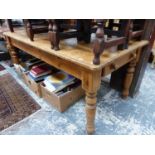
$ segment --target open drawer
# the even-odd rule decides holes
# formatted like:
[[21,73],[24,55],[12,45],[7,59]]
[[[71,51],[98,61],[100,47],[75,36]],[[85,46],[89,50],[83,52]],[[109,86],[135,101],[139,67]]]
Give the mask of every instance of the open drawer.
[[58,95],[54,93],[49,91],[43,84],[41,84],[41,88],[42,96],[45,100],[46,101],[52,105],[57,109],[59,110],[57,111],[64,112],[66,109],[67,111],[67,108],[73,104],[83,96],[84,96],[84,91],[81,86],[81,85],[76,87],[76,88],[73,89],[64,93],[59,96]]

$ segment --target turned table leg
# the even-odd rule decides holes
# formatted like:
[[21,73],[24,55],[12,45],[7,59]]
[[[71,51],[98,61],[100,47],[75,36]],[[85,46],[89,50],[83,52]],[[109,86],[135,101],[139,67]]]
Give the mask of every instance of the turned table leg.
[[126,76],[124,82],[123,90],[122,94],[122,98],[124,98],[124,99],[128,97],[130,88],[133,78],[134,72],[135,72],[136,62],[136,58],[130,62],[128,67],[127,70]]
[[88,135],[89,134],[93,134],[95,130],[95,123],[94,125],[95,120],[96,108],[96,99],[97,101],[96,96],[97,93],[90,93],[86,92],[86,116],[87,122],[86,127]]
[[10,52],[13,64],[19,64],[19,57],[18,59],[16,48],[12,47],[10,48]]
[[19,64],[19,59],[17,53],[17,49],[11,45],[9,38],[7,38],[7,48],[10,54],[12,61],[13,64]]
[[97,92],[100,87],[101,79],[101,70],[97,71],[87,72],[83,72],[82,87],[85,90],[86,94],[85,100],[86,104],[85,108],[86,110],[86,129],[88,134],[93,134],[95,130],[95,121],[96,107],[97,97],[96,99]]

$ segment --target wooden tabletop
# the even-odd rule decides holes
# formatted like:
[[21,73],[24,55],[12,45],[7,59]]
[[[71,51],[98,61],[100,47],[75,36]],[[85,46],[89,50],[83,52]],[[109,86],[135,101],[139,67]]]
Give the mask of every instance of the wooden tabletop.
[[85,44],[77,44],[77,43],[76,39],[67,39],[63,41],[60,41],[60,49],[62,50],[56,51],[52,50],[51,47],[50,42],[48,38],[48,34],[47,33],[43,34],[39,34],[35,35],[33,43],[29,38],[28,38],[24,30],[18,30],[13,33],[9,32],[4,32],[4,35],[23,43],[27,44],[35,48],[37,48],[45,52],[47,52],[58,57],[62,58],[75,63],[88,69],[95,70],[103,68],[106,65],[115,59],[119,58],[122,56],[123,56],[128,53],[132,52],[139,47],[142,47],[148,44],[148,41],[144,40],[142,41],[134,42],[130,45],[128,49],[120,51],[116,51],[113,49],[109,49],[104,52],[103,53],[101,57],[101,61],[100,65],[94,65],[92,62],[93,59],[92,44],[87,45]]

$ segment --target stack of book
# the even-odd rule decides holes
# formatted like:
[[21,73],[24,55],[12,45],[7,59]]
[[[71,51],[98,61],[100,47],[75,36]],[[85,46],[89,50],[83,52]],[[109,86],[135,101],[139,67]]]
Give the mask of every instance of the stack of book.
[[36,58],[32,58],[24,62],[22,61],[20,64],[20,70],[21,68],[22,72],[26,72],[30,71],[31,68],[35,65],[41,64],[44,62]]
[[74,77],[70,75],[65,72],[61,71],[58,72],[51,75],[47,76],[43,82],[43,84],[47,90],[51,91],[50,92],[56,93],[60,92],[59,93],[67,89],[72,89],[70,88],[74,87],[77,82],[77,79]]
[[34,65],[37,65],[43,63],[43,61],[40,61],[42,60],[35,58],[33,58],[25,62],[25,68],[26,70],[30,70]]
[[52,73],[52,69],[48,64],[44,63],[39,63],[41,64],[35,65],[33,66],[30,71],[28,75],[30,75],[28,76],[36,82],[39,82],[44,80],[44,78],[48,76],[48,75]]

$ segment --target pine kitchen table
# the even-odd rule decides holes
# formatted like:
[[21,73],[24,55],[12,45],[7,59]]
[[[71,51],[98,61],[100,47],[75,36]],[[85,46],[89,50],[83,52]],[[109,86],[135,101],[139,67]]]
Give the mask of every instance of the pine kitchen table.
[[65,40],[60,42],[60,49],[62,50],[56,51],[52,50],[49,39],[47,34],[40,34],[36,35],[34,41],[30,41],[26,34],[24,30],[21,30],[13,32],[5,32],[4,34],[6,38],[8,47],[12,60],[14,64],[20,64],[16,49],[20,49],[34,56],[35,57],[40,59],[51,65],[68,73],[74,76],[82,81],[82,87],[85,91],[86,113],[86,129],[88,134],[93,134],[95,130],[95,125],[96,99],[97,91],[99,90],[101,82],[101,78],[107,75],[121,67],[126,64],[128,64],[128,68],[126,74],[122,95],[125,99],[129,94],[129,90],[133,77],[136,65],[137,62],[141,53],[141,49],[149,43],[145,40],[135,42],[131,42],[128,49],[114,52],[109,50],[107,50],[102,54],[99,65],[95,65],[92,63],[93,57],[92,49],[91,45],[81,44],[77,44],[76,40],[72,39]]

